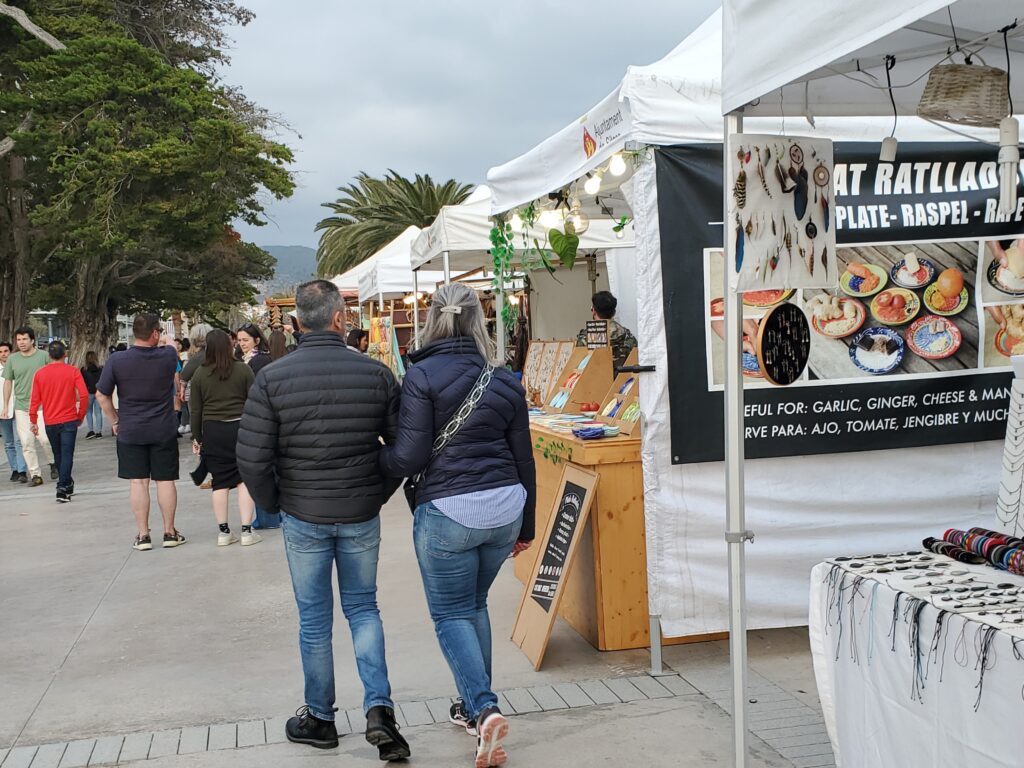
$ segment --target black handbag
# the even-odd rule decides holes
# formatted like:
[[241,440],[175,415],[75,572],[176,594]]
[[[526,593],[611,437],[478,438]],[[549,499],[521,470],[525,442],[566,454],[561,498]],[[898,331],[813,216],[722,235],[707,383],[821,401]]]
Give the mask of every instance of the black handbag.
[[465,400],[445,426],[434,439],[430,458],[422,471],[407,479],[404,486],[404,492],[411,511],[416,511],[416,493],[423,476],[436,456],[443,450],[471,416],[493,378],[495,367],[486,363]]

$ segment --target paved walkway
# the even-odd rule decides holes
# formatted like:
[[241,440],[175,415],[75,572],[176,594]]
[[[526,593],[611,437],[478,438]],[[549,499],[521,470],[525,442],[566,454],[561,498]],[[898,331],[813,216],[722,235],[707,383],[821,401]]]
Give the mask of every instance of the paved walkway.
[[[0,723],[1,768],[60,768],[146,760],[148,765],[276,765],[290,756],[326,761],[339,752],[351,757],[346,765],[378,764],[372,750],[357,735],[325,754],[281,742],[283,718],[301,704],[302,680],[296,641],[297,622],[279,531],[270,531],[260,546],[218,549],[208,494],[181,481],[178,526],[190,541],[184,548],[138,553],[129,548],[135,530],[127,504],[127,485],[115,478],[113,440],[79,442],[75,501],[62,507],[53,501],[54,486],[0,485]],[[561,766],[609,764],[631,758],[673,754],[672,765],[729,765],[731,725],[728,715],[728,658],[725,643],[707,643],[666,649],[667,677],[650,678],[648,651],[598,653],[563,622],[557,622],[543,670],[537,673],[509,638],[521,588],[507,567],[497,580],[491,599],[496,682],[513,721],[519,764],[547,765],[556,753]],[[415,748],[414,762],[424,765],[458,765],[473,745],[443,722],[454,685],[433,636],[411,545],[411,519],[400,498],[385,507],[379,598],[388,640],[388,659],[399,715]],[[804,768],[833,765],[821,722],[804,631],[751,633],[751,692],[756,765]],[[335,656],[343,730],[361,729],[360,695],[348,633],[338,610]],[[160,529],[155,503],[152,527]]]

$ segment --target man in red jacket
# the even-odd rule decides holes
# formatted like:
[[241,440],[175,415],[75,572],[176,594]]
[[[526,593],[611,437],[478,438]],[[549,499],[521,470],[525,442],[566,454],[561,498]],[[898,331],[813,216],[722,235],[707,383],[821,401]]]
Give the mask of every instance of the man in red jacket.
[[77,367],[65,364],[66,347],[61,341],[53,341],[48,348],[50,362],[35,373],[32,386],[30,412],[32,434],[38,435],[38,414],[41,406],[46,434],[52,447],[59,474],[56,495],[57,503],[69,502],[74,492],[74,482],[72,476],[73,458],[78,428],[86,416],[89,396],[83,377]]

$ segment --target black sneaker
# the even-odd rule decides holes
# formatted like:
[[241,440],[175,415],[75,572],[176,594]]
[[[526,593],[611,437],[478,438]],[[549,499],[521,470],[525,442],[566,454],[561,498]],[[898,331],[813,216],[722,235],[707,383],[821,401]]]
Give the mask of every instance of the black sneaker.
[[69,485],[65,487],[65,491],[69,497],[73,496],[75,493],[75,486],[73,480]]
[[18,482],[25,484],[29,483],[27,472],[18,472]]
[[151,536],[147,534],[144,536],[138,534],[133,545],[133,549],[141,551],[148,551],[152,549],[152,545]]
[[59,476],[59,472],[56,464],[54,463],[49,464],[50,470],[50,474],[51,480],[57,480]]
[[63,490],[58,490],[56,493],[56,501],[59,503],[66,503],[70,502],[71,498],[70,494]]
[[410,758],[411,752],[408,743],[401,735],[392,709],[382,705],[370,708],[366,715],[367,725],[365,735],[367,741],[378,748],[379,759],[383,761],[392,761]]
[[173,533],[165,533],[163,537],[163,548],[171,548],[183,545],[186,541],[184,536],[182,535],[175,529]]
[[103,437],[102,431],[98,431],[94,434],[93,439],[99,439]]
[[507,762],[508,757],[502,743],[508,735],[509,729],[509,722],[496,707],[484,709],[478,719],[478,740],[475,764],[475,768],[490,768],[494,766],[502,766]]
[[17,470],[13,471],[12,472],[10,479],[11,482],[19,482],[21,474]]
[[286,737],[291,742],[310,745],[320,749],[330,749],[338,747],[339,741],[336,727],[334,722],[320,719],[310,713],[308,706],[303,706],[296,712],[296,716],[289,718],[286,724]]
[[86,435],[84,439],[91,439],[95,436],[95,432],[91,430],[89,430]]
[[477,735],[477,729],[475,720],[470,719],[467,712],[462,698],[457,698],[450,708],[449,721],[454,725],[464,728],[469,735]]
[[37,487],[43,485],[43,481],[41,477],[37,475],[38,476],[33,476],[29,482],[30,487]]

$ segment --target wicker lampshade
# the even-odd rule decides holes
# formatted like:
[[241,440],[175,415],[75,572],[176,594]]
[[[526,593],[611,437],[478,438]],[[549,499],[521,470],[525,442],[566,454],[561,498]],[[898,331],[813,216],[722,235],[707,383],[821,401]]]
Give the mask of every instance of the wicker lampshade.
[[994,67],[970,64],[944,64],[932,69],[917,109],[918,116],[929,119],[980,127],[997,127],[1001,119],[1008,114],[1007,85],[1007,72]]

